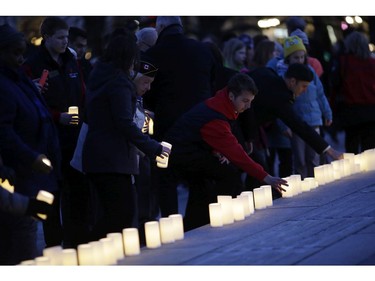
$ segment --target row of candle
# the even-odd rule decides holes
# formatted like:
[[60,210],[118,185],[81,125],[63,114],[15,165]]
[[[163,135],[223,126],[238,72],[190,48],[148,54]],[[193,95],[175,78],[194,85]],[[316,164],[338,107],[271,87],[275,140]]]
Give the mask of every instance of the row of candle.
[[[375,170],[375,149],[369,149],[360,154],[356,155],[351,153],[343,153],[343,159],[333,161],[329,164],[318,166],[314,168],[314,177],[307,177],[302,180],[300,175],[294,175],[284,178],[287,182],[289,186],[283,186],[282,197],[289,198],[314,189],[321,185],[331,182],[356,173]],[[256,210],[263,209],[272,205],[272,187],[269,185],[264,185],[254,189],[252,191],[242,192],[236,199],[231,196],[225,196],[221,195],[217,197],[217,203],[213,203],[209,204],[210,223],[211,227],[220,227],[243,219],[251,214],[247,209]],[[240,199],[247,196],[247,200]]]
[[[60,246],[51,247],[43,249],[43,255],[32,260],[23,261],[20,265],[110,265],[117,264],[117,261],[129,256],[139,255],[141,252],[138,228],[125,228],[120,232],[110,233],[100,240],[78,245],[77,249],[64,249]],[[163,244],[174,243],[175,241],[184,239],[183,219],[181,214],[174,214],[167,217],[163,217],[156,221],[145,222],[145,227],[146,247],[152,249],[158,248]]]
[[348,176],[358,173],[363,172],[375,170],[375,149],[370,149],[356,155],[352,153],[343,153],[343,159],[333,161],[329,164],[318,166],[314,168],[314,176],[320,186],[342,178]]

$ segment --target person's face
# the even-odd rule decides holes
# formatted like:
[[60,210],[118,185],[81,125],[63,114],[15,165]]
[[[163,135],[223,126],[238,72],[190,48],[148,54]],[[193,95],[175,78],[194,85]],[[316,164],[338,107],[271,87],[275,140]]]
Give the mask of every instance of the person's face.
[[296,63],[303,64],[305,60],[306,55],[305,51],[301,50],[302,51],[297,51],[291,54],[289,58],[289,63],[291,64]]
[[236,52],[234,57],[234,61],[238,64],[240,64],[238,65],[244,64],[246,57],[246,47],[244,47],[242,48],[237,51]]
[[310,83],[311,82],[305,81],[299,81],[294,78],[290,78],[288,84],[288,88],[292,91],[294,96],[297,97],[299,96],[306,91],[307,88]]
[[238,96],[236,98],[232,92],[229,93],[229,97],[234,107],[236,113],[241,113],[245,111],[246,109],[250,108],[252,102],[255,97],[255,95],[250,91],[242,91],[242,93]]
[[55,53],[61,54],[65,52],[68,45],[68,37],[69,31],[64,29],[60,29],[55,32],[52,36],[46,36],[46,47],[51,51]]
[[148,91],[151,89],[151,84],[154,80],[154,78],[148,76],[142,75],[135,77],[134,81],[136,88],[137,94],[138,96],[142,96]]
[[24,62],[24,59],[23,55],[26,49],[26,42],[24,41],[20,41],[11,46],[5,50],[1,54],[1,59],[5,62],[8,67],[13,68],[17,68],[21,66]]
[[74,49],[75,50],[77,54],[77,58],[80,59],[84,56],[86,51],[87,45],[87,39],[86,39],[82,37],[78,36],[73,42],[69,42],[70,47]]

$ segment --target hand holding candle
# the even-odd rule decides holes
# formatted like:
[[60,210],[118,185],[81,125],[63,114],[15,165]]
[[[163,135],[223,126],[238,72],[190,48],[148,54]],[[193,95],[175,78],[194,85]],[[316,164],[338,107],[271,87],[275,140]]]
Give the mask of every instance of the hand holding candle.
[[44,154],[40,154],[34,162],[32,166],[33,170],[39,172],[46,174],[50,173],[53,169],[53,168],[50,161]]
[[[42,190],[40,190],[36,198],[38,201],[42,201],[48,203],[46,204],[52,205],[52,204],[54,200],[54,195],[46,191]],[[47,219],[47,212],[43,213],[38,213],[37,216],[42,219],[44,220]]]
[[157,166],[160,168],[167,168],[168,166],[168,161],[170,152],[171,154],[172,145],[169,143],[163,141],[161,144],[163,147],[162,153],[161,156],[156,156]]

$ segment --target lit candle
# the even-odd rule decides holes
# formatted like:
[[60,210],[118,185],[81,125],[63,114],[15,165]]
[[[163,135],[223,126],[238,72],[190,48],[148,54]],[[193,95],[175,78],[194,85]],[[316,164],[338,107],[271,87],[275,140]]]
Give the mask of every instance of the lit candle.
[[223,226],[223,213],[221,205],[221,203],[213,203],[209,204],[209,211],[210,223],[211,227],[219,227]]
[[161,242],[164,244],[170,243],[174,243],[175,242],[174,235],[173,222],[171,218],[164,217],[159,219],[160,227],[160,232]]
[[176,240],[180,240],[184,239],[184,231],[183,222],[183,218],[181,214],[173,214],[168,216],[173,220],[174,238]]
[[91,246],[92,250],[92,264],[95,265],[104,265],[106,261],[105,258],[103,246],[103,243],[99,241],[92,241],[88,243]]
[[98,240],[101,242],[103,246],[104,260],[104,264],[107,265],[112,265],[117,264],[117,253],[115,249],[114,241],[112,238],[106,237]]
[[2,187],[7,190],[11,193],[14,193],[14,186],[10,185],[9,181],[7,180],[9,179],[5,179],[4,182],[0,177],[0,183],[1,187]]
[[79,114],[79,110],[78,106],[70,106],[68,109],[68,114]]
[[37,257],[33,260],[35,261],[35,265],[51,265],[51,262],[49,257],[41,256],[39,257]]
[[297,174],[293,174],[295,175],[290,175],[290,177],[289,177],[292,183],[293,187],[293,196],[302,193],[301,180],[301,175]]
[[95,265],[95,258],[93,254],[93,250],[91,245],[87,244],[79,244],[77,248],[78,261],[79,265]]
[[244,212],[245,217],[246,217],[250,216],[251,212],[250,211],[250,203],[247,195],[239,194],[241,195],[237,195],[237,199],[238,198],[240,199],[243,206]]
[[72,266],[74,265],[78,265],[77,253],[76,249],[63,249],[62,252],[62,265]]
[[[156,159],[157,163],[157,167],[162,168],[167,168],[168,166],[168,162],[169,156],[162,156],[165,158],[163,158],[159,156],[157,156]],[[164,145],[162,146],[167,147],[171,149],[172,147],[173,146],[169,143],[163,141],[162,143],[161,141],[161,145]]]
[[241,200],[242,199],[237,198],[233,198],[232,201],[233,213],[234,219],[235,221],[239,221],[244,220],[245,217],[243,204]]
[[319,186],[324,185],[326,182],[324,171],[324,166],[325,165],[321,166],[314,167],[314,177],[318,183]]
[[123,259],[124,257],[124,250],[123,237],[122,233],[109,233],[106,235],[108,238],[112,238],[114,243],[114,249],[116,253],[116,260]]
[[35,260],[24,260],[26,261],[22,261],[19,265],[36,265],[36,264]]
[[[54,199],[54,195],[46,191],[42,190],[40,190],[37,195],[36,199],[40,201],[43,201],[49,204],[50,206],[53,203]],[[44,220],[48,217],[47,216],[46,214],[42,214],[38,213],[37,216]]]
[[253,189],[254,198],[254,202],[255,208],[256,210],[263,209],[267,207],[266,202],[265,193],[264,188],[258,187],[260,188],[257,188]]
[[62,252],[63,248],[60,246],[52,246],[54,247],[50,247],[43,249],[43,256],[51,258],[50,259],[50,261],[52,265],[61,265],[62,263]]
[[349,169],[349,175],[354,174],[355,168],[355,162],[354,158],[355,154],[353,153],[343,153],[343,157],[344,159],[348,159],[349,161],[349,165],[348,163]]
[[148,131],[149,135],[153,135],[154,133],[154,122],[152,118],[149,118],[148,129]]
[[254,213],[255,212],[254,201],[253,192],[251,191],[244,191],[239,195],[247,196],[249,201],[250,215]]
[[159,222],[157,221],[150,221],[145,223],[145,230],[146,244],[147,248],[151,248],[151,249],[160,247],[161,245],[160,231]]
[[138,229],[136,228],[126,228],[124,229],[123,230],[123,240],[124,244],[125,256],[132,256],[139,255],[140,253],[140,245]]
[[282,191],[282,197],[284,198],[288,198],[293,197],[294,193],[293,192],[293,183],[290,177],[285,177],[287,178],[282,178],[287,181],[288,186],[283,186],[283,189],[285,189],[285,191]]
[[42,161],[43,163],[50,167],[51,167],[51,161],[47,158],[43,158]]
[[233,223],[234,221],[233,207],[232,196],[228,195],[218,195],[217,198],[217,202],[221,204],[223,216],[223,224],[225,225]]
[[272,186],[270,185],[262,185],[264,186],[259,186],[264,189],[265,198],[266,206],[267,207],[271,206],[273,205],[272,190]]

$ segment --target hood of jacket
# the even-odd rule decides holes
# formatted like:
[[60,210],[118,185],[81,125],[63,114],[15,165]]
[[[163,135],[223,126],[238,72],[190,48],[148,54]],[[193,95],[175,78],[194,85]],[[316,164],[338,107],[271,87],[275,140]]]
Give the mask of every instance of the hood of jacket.
[[237,119],[238,115],[235,110],[234,106],[229,98],[229,92],[227,87],[224,88],[216,92],[215,96],[206,100],[206,105],[210,108],[225,115],[225,117],[229,119],[229,120],[233,120]]

